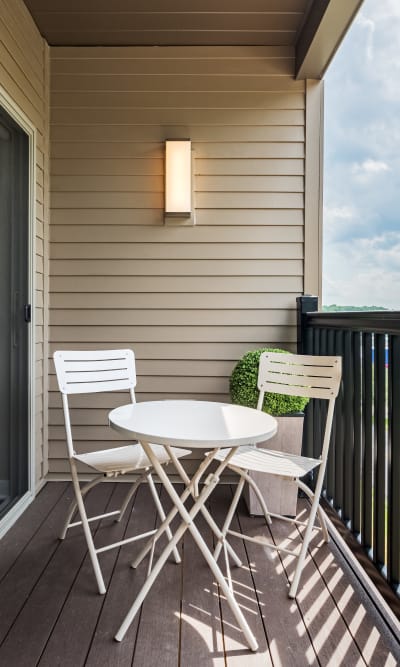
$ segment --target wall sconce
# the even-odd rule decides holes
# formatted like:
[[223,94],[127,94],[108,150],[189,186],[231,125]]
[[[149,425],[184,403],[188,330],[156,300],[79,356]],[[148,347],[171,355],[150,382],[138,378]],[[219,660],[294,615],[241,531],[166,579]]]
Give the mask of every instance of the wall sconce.
[[165,140],[165,219],[178,218],[183,219],[192,218],[192,164],[191,141],[186,139],[178,140]]

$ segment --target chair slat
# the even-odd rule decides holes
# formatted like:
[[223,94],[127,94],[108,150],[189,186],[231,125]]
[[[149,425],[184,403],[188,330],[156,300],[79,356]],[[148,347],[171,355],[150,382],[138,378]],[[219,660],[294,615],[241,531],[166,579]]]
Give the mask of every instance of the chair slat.
[[130,387],[126,379],[122,380],[117,380],[110,382],[103,382],[77,383],[68,385],[61,389],[62,393],[71,394],[96,393],[102,392],[113,391],[125,390]]
[[84,361],[92,363],[98,360],[125,359],[133,355],[133,351],[129,349],[112,349],[108,350],[63,350],[55,352],[54,356],[61,355],[65,362],[74,361]]
[[285,394],[293,396],[301,396],[313,398],[321,398],[328,399],[336,396],[334,390],[330,388],[306,387],[287,385],[279,385],[276,383],[265,382],[262,387],[262,391],[266,391],[279,394]]
[[268,380],[271,385],[274,381],[279,385],[289,385],[305,387],[327,388],[331,388],[332,384],[332,377],[324,377],[311,375],[293,373],[279,372],[269,370],[268,375]]
[[95,364],[98,370],[102,370],[106,371],[115,369],[119,369],[123,364],[126,368],[126,357],[121,357],[116,359],[88,360],[83,361],[69,360],[65,360],[65,367],[68,372],[78,372],[92,370]]
[[114,369],[110,370],[93,370],[88,372],[84,371],[76,372],[69,372],[67,369],[66,375],[66,379],[68,386],[72,384],[92,383],[101,382],[103,386],[108,383],[118,380],[124,380],[129,379],[129,372],[125,365],[125,368]]
[[309,365],[286,363],[281,362],[277,363],[271,360],[268,360],[268,368],[274,372],[283,372],[300,376],[311,377],[333,377],[335,367],[326,365]]

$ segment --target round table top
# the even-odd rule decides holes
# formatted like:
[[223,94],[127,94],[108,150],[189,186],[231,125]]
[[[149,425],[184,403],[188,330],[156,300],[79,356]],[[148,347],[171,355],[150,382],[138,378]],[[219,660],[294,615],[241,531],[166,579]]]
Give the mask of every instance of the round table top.
[[109,415],[109,421],[111,426],[128,437],[156,444],[196,448],[225,447],[259,443],[270,438],[277,432],[277,420],[270,415],[254,409],[236,405],[213,402],[185,400],[166,400],[162,401],[152,401],[121,406],[111,411]]

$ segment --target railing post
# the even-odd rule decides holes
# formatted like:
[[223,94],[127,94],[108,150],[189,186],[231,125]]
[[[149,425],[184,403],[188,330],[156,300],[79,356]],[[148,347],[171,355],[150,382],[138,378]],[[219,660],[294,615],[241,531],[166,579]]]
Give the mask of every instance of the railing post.
[[318,309],[318,297],[311,295],[303,295],[296,298],[297,308],[297,352],[300,354],[310,352],[306,348],[306,335],[307,313],[312,312],[316,312]]

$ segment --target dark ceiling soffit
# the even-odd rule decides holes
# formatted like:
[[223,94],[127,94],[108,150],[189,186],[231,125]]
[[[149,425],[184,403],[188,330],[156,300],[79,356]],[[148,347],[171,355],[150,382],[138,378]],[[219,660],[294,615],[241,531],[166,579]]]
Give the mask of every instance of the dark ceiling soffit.
[[295,79],[321,79],[361,6],[364,0],[317,0],[312,6],[298,39],[296,47],[296,60]]

